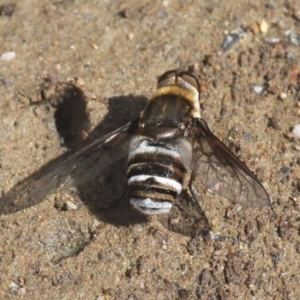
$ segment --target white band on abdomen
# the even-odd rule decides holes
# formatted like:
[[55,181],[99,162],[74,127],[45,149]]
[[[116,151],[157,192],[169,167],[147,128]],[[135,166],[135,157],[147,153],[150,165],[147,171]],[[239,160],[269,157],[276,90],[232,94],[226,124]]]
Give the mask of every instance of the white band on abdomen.
[[[150,146],[148,145],[148,141],[142,141],[137,147],[130,150],[129,153],[128,159],[131,160],[135,155],[147,153],[154,153],[159,154],[168,155],[172,157],[180,157],[179,153],[174,149],[175,150],[167,149],[162,147],[156,146]],[[135,140],[131,143],[134,145],[135,144]]]
[[171,210],[172,206],[173,206],[171,202],[163,201],[154,201],[150,198],[142,199],[137,198],[133,198],[129,200],[131,204],[132,205],[143,213],[149,215],[167,213]]
[[176,190],[177,194],[180,194],[182,190],[182,185],[178,182],[173,179],[158,176],[140,175],[136,175],[138,176],[133,176],[129,178],[128,183],[129,185],[134,182],[143,182],[150,178],[151,178],[158,183],[159,183],[167,187],[171,187],[171,188]]

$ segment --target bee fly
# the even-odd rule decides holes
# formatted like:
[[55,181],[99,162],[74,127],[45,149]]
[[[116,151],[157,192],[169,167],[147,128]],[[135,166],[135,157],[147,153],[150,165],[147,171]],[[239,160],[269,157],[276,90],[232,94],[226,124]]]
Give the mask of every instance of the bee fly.
[[[270,199],[265,189],[253,173],[219,140],[213,134],[206,123],[201,117],[199,97],[200,93],[200,85],[198,79],[190,72],[175,70],[171,70],[164,73],[158,80],[157,89],[150,101],[138,119],[112,132],[88,146],[72,156],[51,172],[44,176],[31,187],[30,196],[40,197],[52,192],[71,187],[74,181],[77,185],[83,183],[100,174],[104,168],[124,157],[127,157],[128,196],[132,205],[141,212],[147,215],[168,213],[178,202],[183,190],[191,191],[196,178],[207,188],[227,198],[236,203],[254,207],[261,207],[270,204]],[[192,192],[192,200],[198,205],[193,207],[201,209]]]

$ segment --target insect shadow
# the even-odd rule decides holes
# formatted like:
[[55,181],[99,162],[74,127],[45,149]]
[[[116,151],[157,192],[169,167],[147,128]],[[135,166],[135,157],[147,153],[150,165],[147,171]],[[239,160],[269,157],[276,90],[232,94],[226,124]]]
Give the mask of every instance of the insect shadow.
[[[69,151],[54,159],[17,184],[7,193],[0,198],[0,215],[11,214],[35,205],[41,202],[45,198],[29,198],[28,194],[31,184],[48,172],[58,166],[70,156],[80,149],[115,129],[133,120],[138,118],[141,111],[148,101],[146,97],[133,95],[112,97],[108,99],[108,113],[101,123],[89,134],[88,138],[83,138],[83,133],[89,131],[90,123],[86,97],[81,89],[75,85],[70,83],[57,84],[54,92],[49,97],[42,89],[42,97],[44,101],[33,105],[50,105],[55,107],[54,117],[57,131],[63,143]],[[130,224],[146,222],[147,218],[136,211],[125,198],[126,184],[126,160],[123,159],[119,161],[103,170],[103,176],[85,184],[77,186],[74,184],[80,199],[89,208],[91,212],[104,221],[112,224],[116,226],[129,226]],[[112,209],[108,209],[114,202],[118,203]],[[118,199],[122,200],[124,197],[125,201],[117,201]],[[63,205],[59,208],[63,209]]]

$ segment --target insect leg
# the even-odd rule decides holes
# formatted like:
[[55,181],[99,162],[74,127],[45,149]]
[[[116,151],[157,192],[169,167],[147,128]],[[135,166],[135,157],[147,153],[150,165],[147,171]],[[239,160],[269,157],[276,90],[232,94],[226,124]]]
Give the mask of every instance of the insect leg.
[[206,240],[210,240],[210,227],[209,222],[205,214],[201,208],[199,203],[191,187],[190,183],[188,187],[185,191],[185,195],[187,198],[186,202],[188,205],[188,209],[187,213],[191,216],[192,216],[194,220],[194,224],[193,228],[194,232],[193,237],[196,237],[200,235]]

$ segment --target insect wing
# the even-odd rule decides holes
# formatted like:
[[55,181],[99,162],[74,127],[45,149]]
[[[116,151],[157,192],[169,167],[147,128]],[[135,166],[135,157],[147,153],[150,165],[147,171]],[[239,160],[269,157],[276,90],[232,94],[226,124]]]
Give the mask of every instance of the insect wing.
[[193,148],[193,158],[192,167],[195,174],[203,185],[215,192],[227,198],[235,203],[239,203],[247,206],[258,207],[262,207],[270,204],[270,197],[260,182],[252,172],[240,161],[238,157],[229,150],[210,130],[204,120],[200,119],[198,124],[198,128]]
[[49,173],[40,178],[31,188],[29,194],[29,198],[44,198],[47,194],[56,193],[74,186],[78,186],[91,180],[100,175],[103,169],[112,163],[120,159],[128,154],[129,145],[132,136],[135,132],[139,123],[136,121],[127,124],[103,137],[76,153],[65,161],[58,167]]

